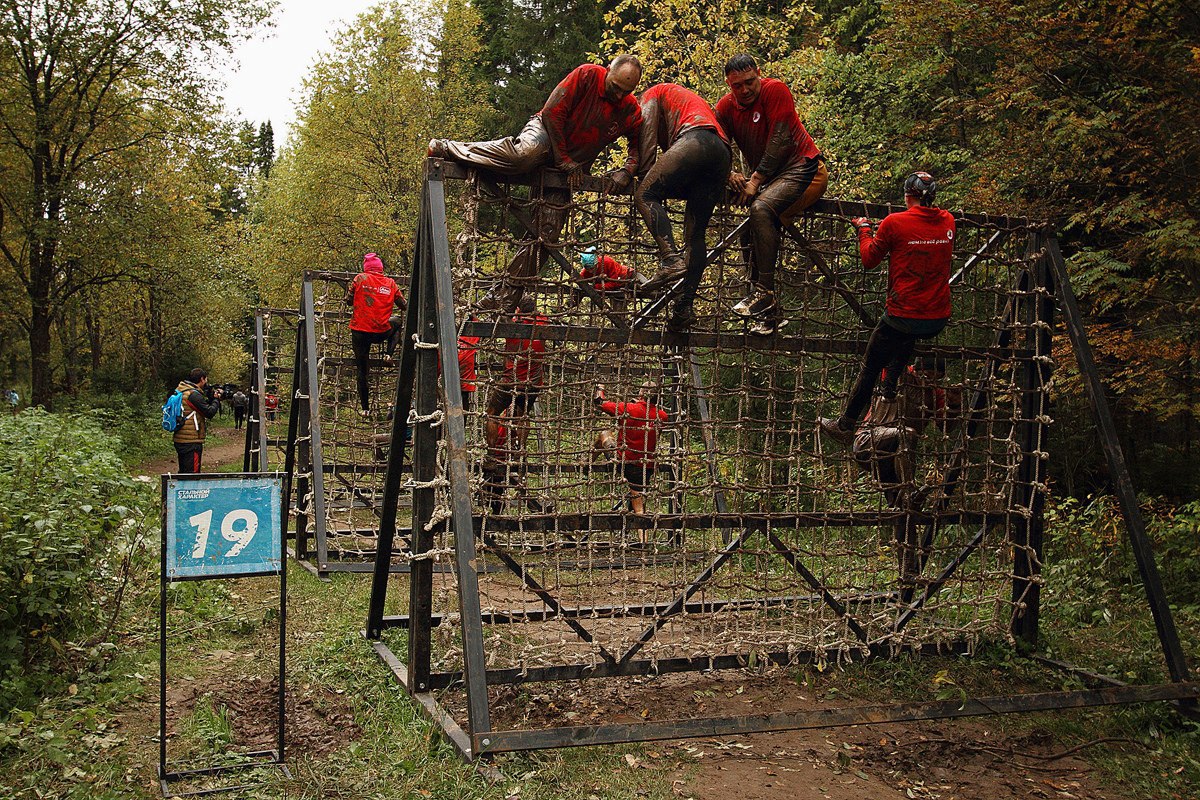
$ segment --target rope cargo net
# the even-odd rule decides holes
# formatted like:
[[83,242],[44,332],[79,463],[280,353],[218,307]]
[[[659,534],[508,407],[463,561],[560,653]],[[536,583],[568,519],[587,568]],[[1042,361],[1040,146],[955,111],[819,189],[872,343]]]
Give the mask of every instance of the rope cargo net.
[[[1037,560],[1025,533],[1037,491],[1027,465],[1045,457],[1047,382],[1028,379],[1051,361],[1037,308],[1049,291],[1035,279],[1034,225],[1024,220],[963,215],[955,238],[953,318],[941,335],[918,346],[917,355],[944,361],[943,374],[903,377],[899,401],[914,422],[889,444],[843,447],[818,434],[818,416],[838,416],[860,367],[867,337],[884,309],[887,265],[866,272],[847,215],[869,213],[867,207],[825,200],[785,230],[775,282],[788,324],[773,338],[747,337],[747,323],[729,310],[748,290],[737,230],[745,212],[721,206],[708,229],[711,258],[694,305],[698,318],[689,337],[663,336],[665,309],[645,313],[662,290],[643,297],[636,279],[626,289],[600,293],[576,276],[580,253],[592,247],[649,278],[659,269],[657,251],[629,197],[578,191],[566,207],[567,222],[534,278],[502,279],[509,261],[531,238],[524,223],[544,212],[536,191],[472,176],[446,185],[456,321],[460,335],[476,336],[477,391],[465,418],[471,485],[451,485],[444,436],[437,449],[432,550],[422,556],[453,566],[454,534],[449,528],[451,492],[469,492],[477,521],[478,579],[487,668],[501,683],[527,680],[541,668],[645,663],[647,673],[669,658],[690,660],[699,669],[726,656],[741,664],[835,661],[903,648],[972,649],[983,639],[1006,639],[1024,598],[1014,590],[1014,551]],[[489,395],[503,387],[506,339],[515,338],[511,316],[485,307],[515,284],[535,300],[545,344],[543,385],[524,421],[511,405],[498,422],[518,434],[490,452],[484,433]],[[619,424],[592,403],[597,383],[611,401],[631,401],[650,390],[668,415],[659,432],[655,473],[646,482],[644,515],[630,514],[630,486],[619,463],[594,446],[599,435]],[[372,463],[369,433],[345,412],[354,378],[342,370],[341,321],[321,314],[322,435],[344,463]],[[445,569],[434,576],[432,669],[448,686],[463,669],[457,575]],[[364,475],[337,473],[342,527],[365,527],[370,512],[353,509]],[[392,614],[407,606],[404,578],[393,576]],[[683,219],[673,208],[676,239],[682,239]],[[438,416],[448,411],[441,391]],[[413,558],[397,550],[395,563]]]
[[[256,374],[252,394],[254,414],[249,423],[253,430],[249,447],[252,456],[258,458],[263,448],[262,439],[259,435],[261,426],[265,426],[265,456],[260,467],[262,471],[285,471],[288,417],[292,392],[292,381],[295,358],[295,341],[298,312],[288,309],[260,309],[256,314],[256,356],[261,359],[262,385]],[[265,399],[268,394],[279,398],[279,406],[272,413],[266,408]]]
[[[295,479],[300,491],[301,535],[306,541],[311,531],[314,549],[306,548],[305,556],[314,555],[320,572],[337,569],[337,562],[368,563],[374,558],[391,428],[391,406],[396,394],[396,369],[383,344],[372,344],[368,363],[369,411],[360,415],[350,328],[350,308],[345,302],[346,289],[356,273],[309,271],[305,276],[302,296],[300,384],[305,395],[300,402]],[[307,386],[317,386],[315,407],[308,402]]]

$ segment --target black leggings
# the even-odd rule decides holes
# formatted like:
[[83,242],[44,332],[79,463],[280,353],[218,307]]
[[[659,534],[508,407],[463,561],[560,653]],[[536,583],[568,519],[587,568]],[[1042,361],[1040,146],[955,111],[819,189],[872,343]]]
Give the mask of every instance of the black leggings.
[[351,330],[352,348],[355,361],[358,394],[360,406],[363,411],[369,411],[369,363],[371,344],[389,342],[389,355],[391,354],[392,330],[376,333]]
[[707,265],[705,234],[716,204],[723,198],[731,162],[730,149],[713,130],[701,128],[687,131],[661,155],[641,183],[635,196],[635,202],[664,260],[678,253],[665,203],[666,199],[685,199],[685,235],[688,252],[687,273],[678,296],[679,302],[691,302]]
[[894,395],[899,377],[911,362],[916,342],[921,338],[929,338],[937,333],[921,336],[902,332],[891,326],[882,318],[871,334],[863,364],[851,393],[843,418],[856,422],[866,410],[881,372],[886,368],[887,373],[884,386],[884,393]]

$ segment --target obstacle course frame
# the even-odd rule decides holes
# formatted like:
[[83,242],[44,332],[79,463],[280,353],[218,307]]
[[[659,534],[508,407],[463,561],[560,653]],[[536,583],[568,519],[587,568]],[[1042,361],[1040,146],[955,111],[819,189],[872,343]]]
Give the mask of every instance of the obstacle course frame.
[[[1013,442],[1023,455],[1016,464],[1020,495],[1012,499],[1026,514],[1000,513],[1012,544],[1012,638],[1032,646],[1037,640],[1045,474],[1046,390],[1054,297],[1058,298],[1080,364],[1172,681],[1166,685],[1132,686],[789,713],[501,731],[494,728],[487,686],[744,667],[755,658],[783,665],[887,657],[903,652],[926,654],[969,651],[969,642],[906,643],[902,639],[874,641],[855,618],[851,607],[814,574],[781,536],[778,529],[829,526],[979,526],[929,582],[894,593],[903,610],[892,622],[897,634],[916,619],[978,549],[996,519],[990,511],[938,515],[916,510],[766,513],[728,512],[717,497],[715,512],[647,521],[622,513],[551,514],[518,519],[490,518],[473,507],[471,462],[455,355],[458,334],[676,349],[688,358],[688,372],[699,373],[691,356],[698,349],[722,347],[748,353],[765,346],[749,337],[720,330],[670,335],[647,325],[533,327],[506,322],[463,322],[457,318],[446,197],[446,180],[478,177],[434,160],[428,164],[403,340],[366,635],[397,678],[466,759],[516,750],[1005,713],[1160,700],[1189,701],[1200,695],[1200,685],[1192,683],[1173,624],[1057,242],[1047,229],[1029,225],[1029,266],[1011,292],[1024,301],[1010,305],[991,345],[971,354],[992,365],[1015,349],[1028,348],[1013,379],[1020,388]],[[496,538],[503,532],[626,530],[652,524],[656,530],[689,527],[728,532],[714,558],[668,603],[568,606],[544,588]],[[638,658],[643,646],[670,618],[740,609],[768,610],[804,602],[829,608],[863,644],[855,650],[793,649],[669,658]],[[585,621],[633,617],[650,621],[638,644],[603,659],[525,668],[489,668],[484,627],[541,619],[562,621],[586,643],[592,635]],[[762,540],[811,588],[811,596],[767,596],[697,599],[697,593],[754,537]],[[481,547],[496,555],[544,607],[483,612],[480,601]],[[397,534],[411,536],[408,614],[387,616],[385,612]],[[437,670],[433,665],[434,631],[452,618],[460,628],[461,670]],[[803,354],[823,350],[857,358],[863,343],[801,337],[776,337],[771,348]],[[434,612],[434,567],[440,556],[453,561],[457,604],[452,614]],[[884,217],[892,207],[823,199],[812,209],[815,214]],[[990,394],[987,371],[964,400],[964,426],[975,425]],[[465,689],[465,726],[440,702],[437,692],[452,686]],[[408,649],[402,660],[383,639],[386,629],[405,628]],[[412,526],[402,531],[396,527],[400,495],[412,492]],[[437,551],[437,536],[454,532],[452,552]],[[1008,220],[961,214],[960,219],[993,226]],[[966,258],[960,276],[1000,234]],[[573,267],[553,248],[549,257],[569,274]],[[854,292],[830,280],[830,288],[849,302]],[[408,420],[416,430],[410,449],[403,437]],[[535,229],[528,214],[513,214],[530,233]],[[688,377],[700,398],[706,395],[701,379]],[[653,300],[633,320],[652,315]],[[1021,330],[1026,341],[1010,341],[1013,329]],[[958,480],[951,461],[946,481]]]

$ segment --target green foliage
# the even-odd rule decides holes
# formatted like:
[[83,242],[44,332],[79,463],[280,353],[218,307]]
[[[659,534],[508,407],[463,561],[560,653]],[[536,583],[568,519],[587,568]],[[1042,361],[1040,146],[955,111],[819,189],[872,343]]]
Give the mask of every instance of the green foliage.
[[[392,2],[371,8],[335,38],[333,49],[314,68],[306,80],[299,124],[272,171],[250,239],[246,242],[246,259],[254,259],[263,295],[284,306],[295,306],[302,268],[358,271],[364,252],[378,252],[390,274],[403,274],[414,242],[426,143],[435,136],[474,139],[487,112],[483,87],[476,82],[473,61],[481,46],[477,36],[474,9],[456,0],[444,3],[433,1],[410,7]],[[431,41],[444,49],[429,53]]]
[[[1043,609],[1053,609],[1053,615],[1043,615],[1049,623],[1048,647],[1072,661],[1133,682],[1161,681],[1162,657],[1136,561],[1128,541],[1124,522],[1113,496],[1099,495],[1082,502],[1070,496],[1047,505]],[[1194,502],[1179,506],[1154,498],[1141,498],[1141,509],[1162,581],[1187,652],[1194,651],[1196,623],[1200,618],[1200,553],[1195,546],[1200,530],[1200,503]]]
[[118,606],[127,583],[129,565],[144,549],[148,517],[145,508],[146,492],[126,472],[115,452],[118,443],[105,431],[102,421],[86,415],[53,416],[39,411],[27,411],[18,416],[0,418],[0,532],[0,670],[0,708],[11,710],[52,685],[68,682],[77,668],[89,659],[104,656],[103,638],[95,639]]
[[525,0],[484,0],[473,4],[480,17],[479,38],[484,43],[477,69],[479,83],[489,88],[489,104],[499,112],[490,128],[497,136],[510,135],[520,129],[531,115],[540,109],[557,83],[579,64],[593,60],[606,61],[617,52],[592,57],[596,35],[602,28],[603,13],[612,5],[611,0],[545,0],[536,3]]

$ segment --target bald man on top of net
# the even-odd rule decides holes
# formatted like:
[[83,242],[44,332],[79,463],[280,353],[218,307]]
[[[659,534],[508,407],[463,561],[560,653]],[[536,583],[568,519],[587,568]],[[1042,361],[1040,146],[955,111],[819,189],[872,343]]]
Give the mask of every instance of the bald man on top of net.
[[483,305],[503,311],[512,311],[524,290],[522,279],[537,277],[548,255],[544,244],[556,243],[566,219],[572,191],[581,188],[595,160],[607,146],[623,136],[627,141],[627,162],[618,170],[631,176],[637,173],[640,146],[641,108],[633,94],[643,74],[640,62],[633,55],[619,55],[606,67],[584,63],[570,72],[554,89],[544,105],[516,136],[491,141],[466,143],[434,138],[428,145],[429,157],[446,159],[505,175],[521,175],[552,167],[567,174],[567,190],[535,184],[534,191],[541,194],[534,221],[537,239],[522,246],[509,265],[504,289],[487,299]]

